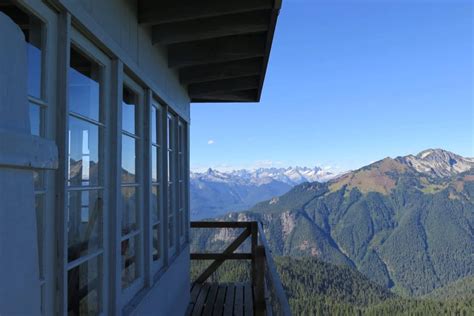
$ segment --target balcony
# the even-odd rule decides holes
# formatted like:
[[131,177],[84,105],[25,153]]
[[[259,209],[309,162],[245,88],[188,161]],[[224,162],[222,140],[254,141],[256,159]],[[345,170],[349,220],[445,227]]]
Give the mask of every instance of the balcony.
[[[291,315],[289,304],[274,263],[261,224],[255,221],[239,222],[197,222],[191,222],[191,228],[198,229],[240,229],[240,234],[220,253],[191,253],[191,260],[214,260],[197,277],[191,286],[191,300],[185,315]],[[249,281],[220,283],[219,280],[210,281],[211,277],[226,260],[243,260],[250,262]]]

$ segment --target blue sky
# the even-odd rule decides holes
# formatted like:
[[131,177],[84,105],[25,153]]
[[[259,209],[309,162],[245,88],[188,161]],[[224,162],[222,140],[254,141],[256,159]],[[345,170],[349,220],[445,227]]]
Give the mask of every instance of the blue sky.
[[474,1],[449,0],[443,1],[414,0],[370,1],[348,1],[288,0],[283,2],[274,40],[261,102],[244,104],[191,104],[191,169],[200,169],[211,167],[224,169],[298,165],[303,166],[319,165],[342,169],[354,169],[388,156],[394,157],[419,152],[427,148],[442,148],[467,156],[474,156],[473,46],[474,36]]

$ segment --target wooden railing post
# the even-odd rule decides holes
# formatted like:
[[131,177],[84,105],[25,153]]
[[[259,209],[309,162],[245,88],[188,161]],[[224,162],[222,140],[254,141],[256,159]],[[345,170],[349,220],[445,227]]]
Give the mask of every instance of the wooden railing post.
[[256,262],[256,258],[258,242],[258,227],[257,222],[252,222],[250,227],[251,235],[251,251],[252,255],[251,266],[251,282],[253,287],[257,286],[256,285],[256,279],[258,271],[257,270]]
[[256,267],[254,292],[255,300],[255,312],[257,316],[265,315],[266,311],[265,288],[265,265],[266,267],[265,260],[265,247],[260,245],[256,247],[255,257]]

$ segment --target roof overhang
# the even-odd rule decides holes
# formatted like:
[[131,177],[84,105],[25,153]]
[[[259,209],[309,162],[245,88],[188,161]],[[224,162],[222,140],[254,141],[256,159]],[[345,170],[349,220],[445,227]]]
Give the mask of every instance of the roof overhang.
[[168,54],[168,66],[178,71],[181,83],[187,86],[191,102],[258,102],[260,99],[277,19],[281,5],[281,0],[139,0],[138,13],[139,24],[151,26],[153,43],[166,46]]

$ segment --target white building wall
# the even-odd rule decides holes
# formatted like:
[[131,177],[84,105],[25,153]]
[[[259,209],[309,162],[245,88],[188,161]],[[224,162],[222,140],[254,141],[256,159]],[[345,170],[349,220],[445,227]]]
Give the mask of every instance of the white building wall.
[[[57,150],[54,142],[29,135],[28,106],[26,87],[26,61],[14,63],[12,57],[25,56],[25,44],[23,36],[16,26],[0,13],[0,90],[0,278],[0,315],[37,315],[40,309],[40,287],[38,279],[36,232],[32,169],[53,168],[57,166]],[[74,27],[84,33],[86,37],[113,59],[121,59],[129,75],[145,88],[151,89],[156,97],[165,103],[186,121],[190,122],[190,106],[186,88],[180,85],[177,71],[168,68],[165,48],[152,45],[150,30],[137,24],[137,0],[52,0],[41,2],[34,0],[18,0],[20,4],[27,9],[31,8],[37,13],[37,7],[49,9],[46,3],[51,3],[58,11],[66,10],[71,14]],[[189,298],[189,247],[185,246],[176,257],[171,259],[166,269],[152,285],[139,293],[132,306],[126,308],[125,314],[144,315],[182,315],[186,309]],[[59,300],[64,300],[55,292],[58,262],[53,248],[45,263],[52,267],[52,273],[46,277],[46,282],[51,285],[46,310],[54,311]],[[60,181],[55,186],[55,173],[51,173],[47,186],[49,211],[48,222],[48,232],[54,239],[57,229],[53,215],[64,210],[54,208],[57,187],[65,184]],[[55,122],[63,104],[58,104],[58,108],[54,105],[47,110],[48,137],[57,139]],[[57,96],[56,80],[46,80],[51,103],[55,104]],[[48,60],[52,57],[56,63],[56,52],[45,50]],[[55,25],[49,23],[49,30],[56,37]],[[18,99],[12,98],[12,91],[18,92]],[[20,46],[2,44],[16,41]],[[48,69],[56,74],[55,64]],[[12,132],[19,137],[8,137]]]
[[26,46],[23,34],[17,25],[8,17],[0,12],[0,63],[0,315],[38,315],[40,311],[40,286],[38,264],[38,255],[36,221],[34,202],[33,169],[54,168],[57,164],[57,150],[55,145],[50,141],[30,135],[27,93],[27,71]]

